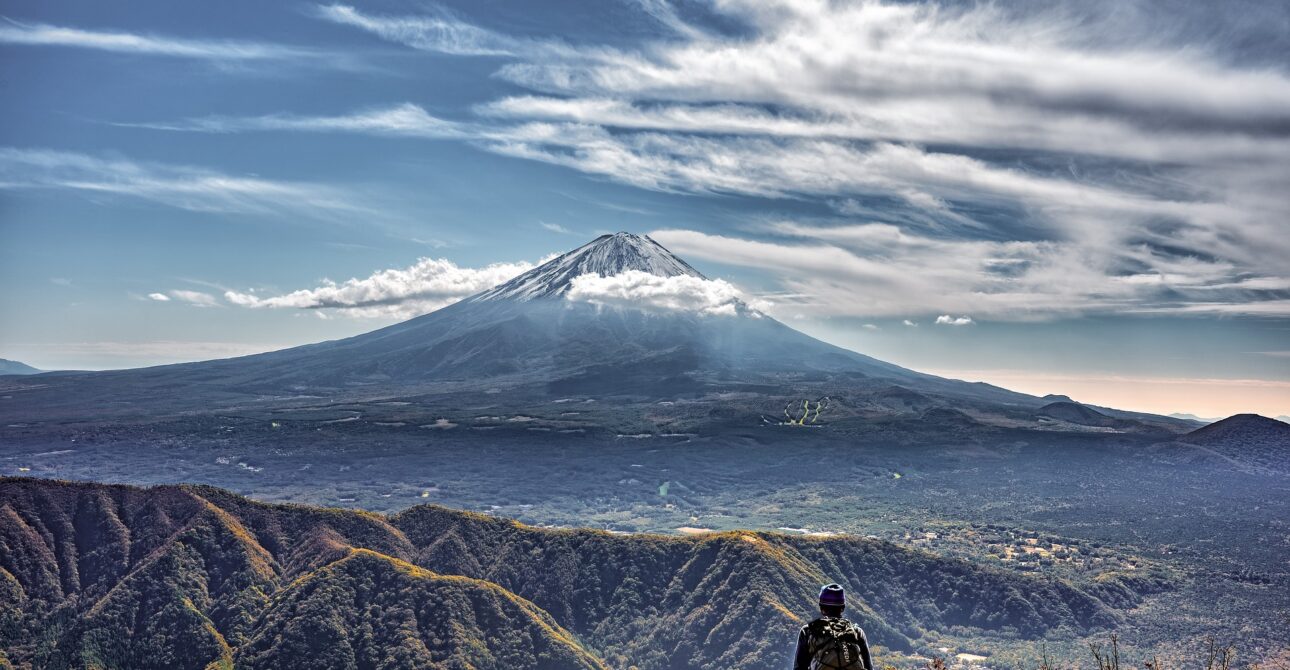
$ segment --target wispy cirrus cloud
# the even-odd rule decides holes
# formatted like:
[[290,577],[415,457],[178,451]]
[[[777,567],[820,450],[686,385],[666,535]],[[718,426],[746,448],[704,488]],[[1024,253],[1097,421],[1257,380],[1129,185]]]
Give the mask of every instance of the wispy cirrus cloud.
[[462,56],[509,56],[523,50],[522,41],[458,20],[441,9],[437,14],[413,16],[384,16],[368,14],[348,5],[333,4],[316,7],[315,13],[319,18],[336,23],[355,27],[374,34],[383,39],[403,44],[418,49]]
[[212,116],[195,118],[177,122],[155,122],[117,123],[113,125],[161,130],[224,133],[283,131],[327,133],[354,133],[396,137],[412,137],[426,139],[470,138],[479,135],[477,131],[466,125],[431,116],[422,108],[409,102],[392,106],[371,108],[347,114],[333,116],[278,114],[248,117]]
[[686,238],[697,255],[719,242],[779,274],[787,293],[804,295],[822,313],[927,317],[968,311],[983,318],[1029,319],[1092,312],[1288,315],[1290,238],[1283,231],[1290,207],[1290,73],[1269,61],[1242,61],[1130,12],[1111,17],[1110,2],[1058,9],[1028,9],[1012,5],[884,2],[828,3],[726,1],[708,8],[742,29],[725,33],[687,24],[666,1],[644,0],[638,4],[668,32],[639,44],[571,44],[556,38],[518,37],[483,28],[442,10],[399,16],[373,14],[342,3],[318,7],[317,16],[422,51],[499,59],[497,76],[528,90],[476,106],[473,120],[449,123],[410,103],[328,117],[271,116],[190,120],[174,128],[215,132],[272,131],[350,132],[467,141],[489,152],[542,162],[653,191],[825,203],[835,216],[744,229],[733,235]]
[[281,181],[252,176],[232,175],[194,166],[138,162],[122,158],[103,158],[79,153],[54,150],[0,147],[0,189],[21,190],[64,190],[135,198],[192,211],[246,213],[281,213],[306,214],[316,218],[332,218],[369,211],[343,188],[305,182]]
[[[756,268],[777,277],[786,292],[796,296],[791,305],[794,312],[824,316],[922,316],[929,318],[965,312],[995,320],[1036,320],[1096,313],[1204,313],[1255,316],[1290,316],[1290,304],[1277,289],[1233,288],[1228,279],[1236,269],[1227,262],[1186,257],[1180,260],[1162,257],[1145,246],[1108,250],[1088,250],[1075,242],[1042,240],[1012,241],[949,239],[907,232],[890,224],[870,224],[825,226],[780,222],[765,225],[761,233],[773,239],[752,239],[674,229],[657,230],[649,234],[677,253],[720,263]],[[904,319],[905,326],[917,326],[916,320]]]
[[[945,121],[955,128],[981,124],[986,132],[1023,133],[1044,120],[1034,112],[1048,112],[1053,132],[1072,120],[1118,120],[1138,127],[1144,137],[1151,133],[1143,126],[1283,134],[1290,88],[1284,73],[1265,68],[1234,68],[1202,50],[1179,48],[1152,36],[1153,26],[1135,26],[1141,33],[1121,29],[1119,39],[1090,32],[1104,7],[1091,6],[1086,14],[1063,10],[1023,14],[998,5],[953,6],[932,2],[900,4],[884,2],[810,3],[736,1],[721,4],[719,11],[750,26],[752,36],[727,37],[708,34],[579,62],[545,62],[532,58],[506,66],[501,75],[530,88],[577,98],[748,105],[748,112],[767,104],[791,110],[807,119],[870,122],[880,133],[903,134],[909,128],[928,128],[926,121]],[[1003,124],[963,112],[988,110],[1004,115]],[[1214,97],[1190,95],[1195,89],[1215,93]],[[897,103],[907,120],[889,113]]]
[[93,30],[39,23],[23,23],[3,18],[0,24],[0,43],[37,46],[58,46],[124,53],[217,61],[256,61],[324,59],[326,55],[312,49],[269,43],[234,40],[198,39],[114,31]]
[[544,229],[552,232],[564,235],[571,235],[576,234],[576,232],[560,224],[552,222],[540,221],[539,226]]

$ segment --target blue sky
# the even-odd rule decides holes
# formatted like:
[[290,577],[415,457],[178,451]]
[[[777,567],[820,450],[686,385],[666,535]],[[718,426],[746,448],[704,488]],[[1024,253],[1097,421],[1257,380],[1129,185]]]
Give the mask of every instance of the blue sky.
[[648,233],[712,277],[729,281],[773,315],[816,336],[910,367],[1117,406],[1161,412],[1290,414],[1290,8],[1280,2],[903,3],[610,0],[599,2],[166,3],[8,2],[0,25],[0,242],[0,355],[45,368],[125,367],[248,353],[359,333],[441,306],[609,230]]

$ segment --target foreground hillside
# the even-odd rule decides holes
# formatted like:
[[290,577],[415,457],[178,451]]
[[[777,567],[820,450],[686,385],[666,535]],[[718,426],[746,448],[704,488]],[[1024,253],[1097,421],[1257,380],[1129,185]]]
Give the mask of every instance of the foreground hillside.
[[999,571],[871,540],[736,532],[689,538],[546,529],[430,506],[415,507],[393,516],[301,506],[261,504],[211,487],[167,486],[149,488],[0,478],[0,650],[17,667],[189,668],[398,667],[466,668],[784,668],[795,629],[811,610],[812,593],[824,581],[839,580],[857,596],[854,612],[876,643],[890,651],[919,652],[935,632],[956,629],[1026,638],[1094,630],[1113,625],[1149,584],[1109,578],[1093,587]]

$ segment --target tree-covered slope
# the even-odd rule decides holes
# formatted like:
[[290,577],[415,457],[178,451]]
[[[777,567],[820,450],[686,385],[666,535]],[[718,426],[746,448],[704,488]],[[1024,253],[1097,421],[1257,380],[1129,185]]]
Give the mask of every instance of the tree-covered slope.
[[868,539],[845,537],[821,538],[749,532],[718,533],[695,537],[623,535],[597,531],[537,529],[510,521],[420,505],[390,518],[418,548],[417,563],[494,582],[548,610],[567,627],[600,647],[611,662],[659,668],[777,667],[788,663],[787,641],[813,609],[818,585],[836,580],[854,594],[848,614],[865,628],[873,642],[901,652],[916,649],[927,632],[960,627],[1039,638],[1057,629],[1079,631],[1116,625],[1120,617],[1110,603],[1125,607],[1137,602],[1137,590],[1154,586],[1112,580],[1083,589],[1061,580],[1018,575]]
[[369,549],[350,549],[347,556],[298,579],[274,597],[255,632],[236,652],[236,667],[273,669],[354,668],[454,668],[482,670],[525,668],[541,670],[603,670],[606,666],[590,655],[545,612],[493,584],[458,576],[442,576]]
[[127,487],[0,479],[0,603],[0,648],[19,667],[171,668],[402,667],[437,668],[603,668],[544,612],[491,584],[463,578],[437,576],[394,557],[411,553],[401,533],[376,515],[303,507],[258,505],[219,490],[201,487]]
[[1058,580],[1027,577],[859,538],[815,538],[743,532],[689,538],[530,528],[514,522],[427,505],[392,516],[292,505],[267,505],[209,487],[169,486],[145,488],[0,478],[0,652],[17,667],[182,668],[238,667],[435,668],[570,668],[711,669],[780,667],[786,665],[795,629],[812,612],[814,592],[822,582],[841,581],[853,595],[852,612],[877,644],[896,650],[921,649],[928,634],[957,628],[1035,638],[1060,628],[1076,632],[1116,623],[1116,607],[1137,602],[1134,584],[1109,583],[1083,588]]

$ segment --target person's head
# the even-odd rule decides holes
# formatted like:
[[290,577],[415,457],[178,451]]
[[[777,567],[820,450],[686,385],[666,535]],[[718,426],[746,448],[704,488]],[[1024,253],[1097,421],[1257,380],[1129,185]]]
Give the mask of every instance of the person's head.
[[840,617],[845,609],[845,593],[842,587],[834,582],[823,587],[822,588],[819,595],[819,605],[821,613],[827,617]]

